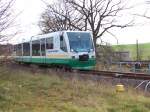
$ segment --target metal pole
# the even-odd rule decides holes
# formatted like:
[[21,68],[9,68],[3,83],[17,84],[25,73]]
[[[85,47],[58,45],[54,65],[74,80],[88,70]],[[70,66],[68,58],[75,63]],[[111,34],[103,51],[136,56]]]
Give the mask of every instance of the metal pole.
[[150,73],[150,62],[148,65],[148,73]]
[[22,60],[23,62],[24,51],[24,47],[23,49],[24,45],[23,47],[24,41],[25,39],[23,37],[22,41],[22,45],[21,43],[22,49]]
[[30,60],[32,57],[32,40],[33,36],[32,35],[30,42]]
[[139,61],[139,49],[138,40],[136,40],[136,44],[137,56],[137,61]]
[[41,39],[39,37],[40,45],[40,56],[42,59],[42,52],[41,47],[42,43],[41,45]]

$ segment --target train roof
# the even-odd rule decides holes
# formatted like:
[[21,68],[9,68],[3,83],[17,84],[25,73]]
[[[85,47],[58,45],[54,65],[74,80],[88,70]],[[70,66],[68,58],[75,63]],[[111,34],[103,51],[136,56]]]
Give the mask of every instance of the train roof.
[[[65,31],[61,31],[53,32],[45,34],[35,35],[36,36],[31,36],[30,39],[26,40],[23,41],[18,43],[19,44],[29,42],[32,40],[36,40],[44,38],[51,37],[53,35],[60,35],[64,32],[87,32],[92,33],[89,31],[72,31],[69,30]],[[15,45],[17,45],[16,43]]]

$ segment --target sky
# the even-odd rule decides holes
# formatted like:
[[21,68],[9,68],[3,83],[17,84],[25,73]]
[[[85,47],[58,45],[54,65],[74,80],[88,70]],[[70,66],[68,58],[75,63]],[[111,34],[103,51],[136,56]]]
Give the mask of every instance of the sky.
[[32,36],[36,35],[40,33],[40,30],[38,26],[38,22],[40,18],[41,13],[45,10],[45,4],[40,0],[16,0],[16,2],[13,9],[16,14],[20,14],[19,15],[15,21],[17,25],[17,30],[19,30],[19,34],[17,35],[15,36],[17,37],[11,38],[13,39],[9,41],[12,43],[16,43],[24,41],[22,40],[27,40]]
[[[23,41],[23,39],[28,40],[31,36],[36,35],[40,33],[40,30],[38,26],[38,22],[40,18],[41,13],[46,9],[45,4],[40,0],[16,0],[16,2],[14,6],[14,11],[16,14],[20,13],[16,21],[18,25],[17,28],[20,31],[18,35],[17,35],[12,39],[9,41],[12,43],[17,43]],[[132,20],[134,17],[135,21],[135,26],[129,28],[121,29],[114,29],[110,31],[116,36],[114,38],[112,35],[106,34],[102,37],[103,41],[107,42],[111,44],[132,44],[136,43],[137,38],[140,44],[141,43],[150,42],[150,20],[137,16],[132,17]],[[145,13],[146,10],[149,10],[150,13],[150,11],[149,7],[150,7],[150,3],[149,6],[145,5],[145,0],[128,0],[131,1],[127,4],[135,6],[136,4],[136,8],[131,9],[130,11],[124,12],[123,16],[124,16],[123,20],[119,20],[122,22],[126,21],[131,18],[130,14],[131,15],[136,14],[141,14]],[[52,0],[48,0],[51,2],[52,4]],[[148,15],[148,11],[147,12]]]

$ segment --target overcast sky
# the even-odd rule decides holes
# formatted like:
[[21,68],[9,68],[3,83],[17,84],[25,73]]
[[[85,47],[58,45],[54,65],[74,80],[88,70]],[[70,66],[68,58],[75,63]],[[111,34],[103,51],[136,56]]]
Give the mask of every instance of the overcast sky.
[[[10,41],[15,43],[22,41],[23,38],[28,39],[32,36],[37,34],[40,33],[40,30],[38,26],[37,26],[40,16],[40,14],[44,11],[45,7],[45,4],[40,0],[16,0],[16,3],[14,7],[14,11],[17,13],[21,12],[21,13],[17,19],[17,23],[19,24],[18,29],[22,32]],[[145,18],[135,16],[134,18],[136,23],[136,26],[130,28],[120,29],[114,29],[111,31],[118,39],[119,44],[131,44],[136,42],[136,39],[138,39],[140,43],[150,42],[150,20],[144,19]],[[125,13],[122,15],[126,17],[122,20],[120,21],[125,21],[132,17],[129,16],[129,15],[134,14],[143,14],[148,9],[150,13],[150,8],[149,10],[150,5],[145,5],[145,0],[128,0],[131,1],[127,4],[130,5],[137,5],[137,7]],[[117,40],[113,37],[112,36],[107,34],[103,36],[103,40],[112,44],[116,44],[117,42]],[[52,0],[48,0],[51,1],[52,3]],[[147,13],[148,15],[148,12]]]

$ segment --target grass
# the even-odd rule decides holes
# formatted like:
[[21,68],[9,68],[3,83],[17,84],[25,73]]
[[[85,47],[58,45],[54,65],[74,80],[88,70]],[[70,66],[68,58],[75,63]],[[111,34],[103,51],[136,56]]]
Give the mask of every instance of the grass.
[[12,69],[5,67],[0,67],[0,112],[150,112],[150,98],[146,97],[141,93],[139,93],[129,90],[127,92],[119,94],[115,92],[115,88],[110,85],[105,85],[101,83],[95,82],[88,80],[85,81],[74,78],[59,77],[55,72],[47,73],[34,73],[28,70],[24,70],[22,69],[18,70]]
[[[116,50],[121,51],[128,51],[131,53],[131,57],[134,61],[136,58],[137,53],[136,49],[137,51],[136,44],[128,44],[126,45],[115,45],[112,47]],[[150,49],[150,43],[145,43],[143,44],[139,44],[139,49],[140,55],[141,55],[143,60],[150,60],[150,51],[149,53]]]

